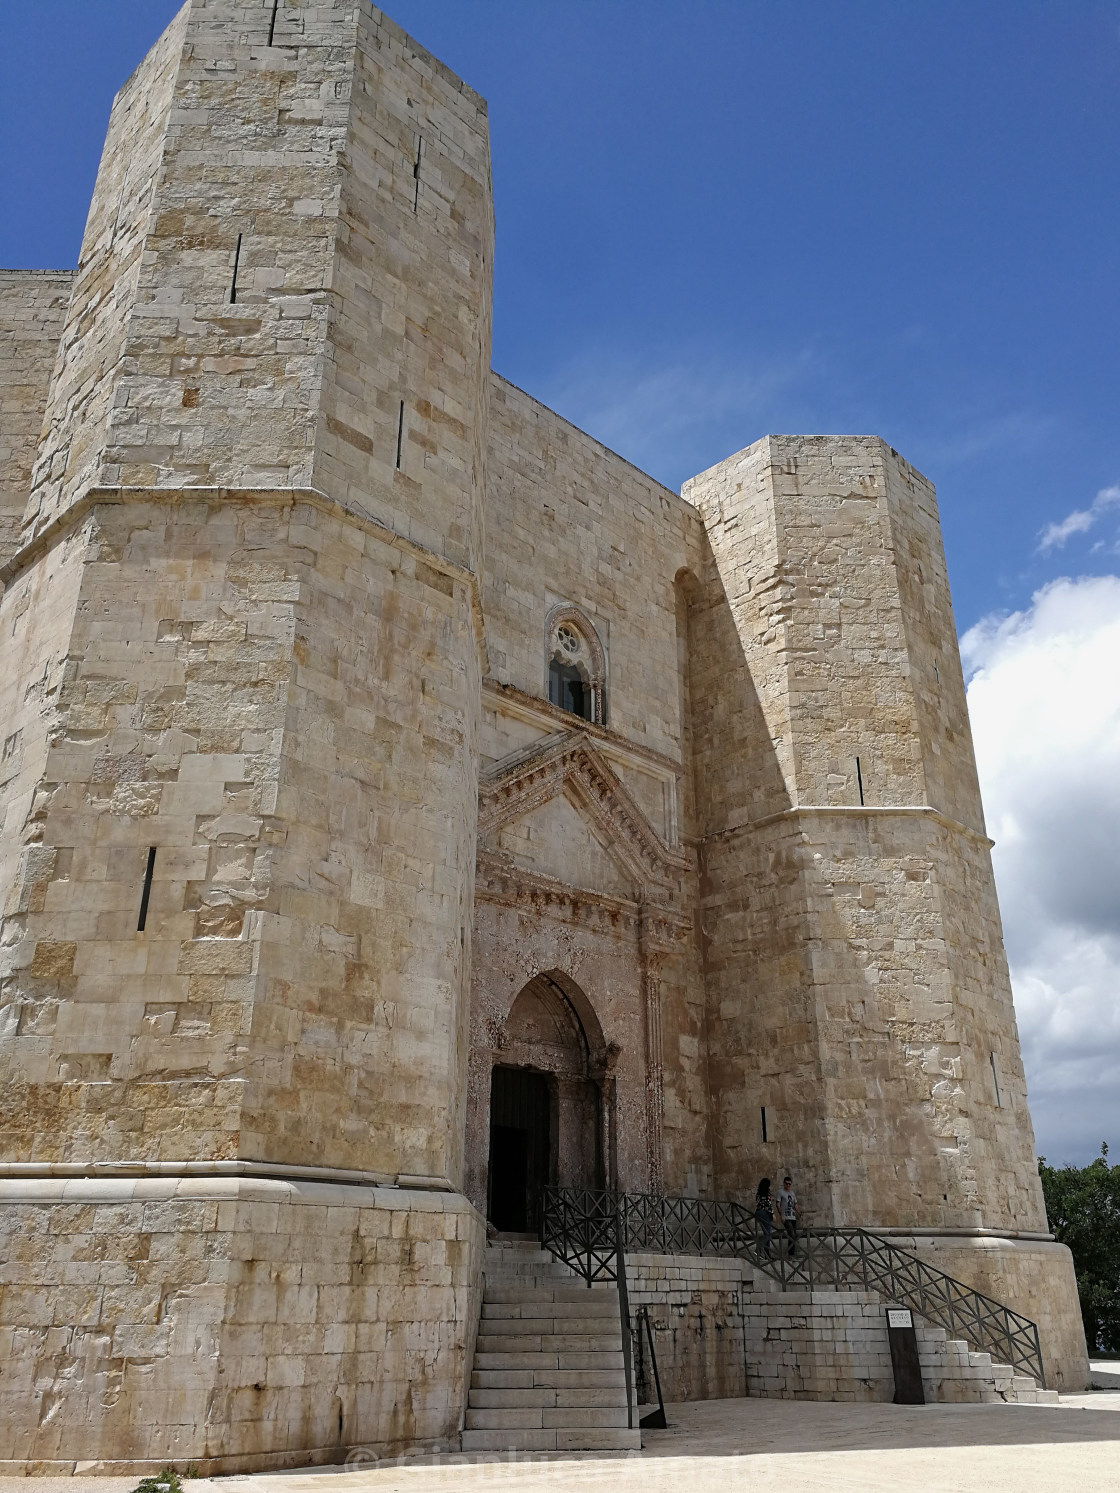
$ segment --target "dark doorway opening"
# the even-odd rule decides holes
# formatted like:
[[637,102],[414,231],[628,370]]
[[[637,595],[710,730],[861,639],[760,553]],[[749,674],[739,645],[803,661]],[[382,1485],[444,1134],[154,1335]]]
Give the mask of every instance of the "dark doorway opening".
[[549,1180],[551,1155],[551,1098],[547,1078],[534,1070],[495,1066],[492,1071],[488,1207],[488,1219],[498,1231],[514,1233],[535,1231],[539,1226],[543,1190]]

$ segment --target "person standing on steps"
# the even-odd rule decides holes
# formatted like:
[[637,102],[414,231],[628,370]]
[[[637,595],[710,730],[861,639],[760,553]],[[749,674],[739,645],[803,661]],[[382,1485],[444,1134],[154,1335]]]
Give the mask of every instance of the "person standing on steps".
[[800,1215],[800,1209],[792,1185],[792,1178],[788,1175],[783,1178],[783,1184],[777,1199],[777,1207],[788,1238],[788,1257],[793,1258],[796,1248],[798,1222]]
[[771,1247],[772,1233],[775,1216],[775,1204],[771,1192],[771,1183],[769,1177],[763,1177],[758,1186],[755,1202],[755,1215],[757,1223],[761,1226],[762,1235],[761,1248],[767,1258],[771,1258]]

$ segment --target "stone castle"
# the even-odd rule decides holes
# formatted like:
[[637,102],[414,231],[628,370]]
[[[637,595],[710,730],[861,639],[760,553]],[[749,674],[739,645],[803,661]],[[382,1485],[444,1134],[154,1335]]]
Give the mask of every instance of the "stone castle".
[[[141,1466],[179,1457],[225,1471],[461,1443],[488,1240],[535,1230],[545,1186],[750,1201],[761,1176],[793,1175],[808,1224],[875,1229],[1037,1322],[1050,1386],[1082,1387],[1088,1375],[1071,1259],[1047,1231],[932,485],[878,438],[767,436],[670,492],[490,370],[492,197],[485,101],[364,0],[189,0],[115,100],[77,270],[0,275],[0,1238],[0,1458],[9,1466]],[[724,1262],[695,1274],[662,1366],[680,1394],[754,1392],[746,1303],[781,1302]],[[733,1353],[685,1341],[689,1310],[742,1329]],[[774,1393],[847,1393],[789,1360]],[[687,1276],[646,1263],[648,1300]]]

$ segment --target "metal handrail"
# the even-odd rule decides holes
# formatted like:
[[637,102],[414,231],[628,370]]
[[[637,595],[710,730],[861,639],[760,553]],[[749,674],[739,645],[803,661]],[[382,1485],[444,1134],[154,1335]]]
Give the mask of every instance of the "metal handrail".
[[929,1322],[966,1341],[974,1351],[983,1351],[1046,1385],[1037,1324],[948,1275],[883,1236],[861,1228],[802,1229],[792,1256],[784,1233],[777,1233],[768,1252],[766,1235],[752,1210],[738,1202],[566,1189],[546,1187],[541,1219],[541,1244],[589,1282],[615,1280],[625,1251],[742,1257],[777,1281],[783,1290],[866,1289],[912,1309]]
[[[655,1393],[658,1406],[639,1418],[640,1429],[667,1429],[667,1423],[652,1327],[647,1306],[642,1304],[637,1313],[637,1342],[641,1356],[642,1328],[644,1324]],[[638,1393],[635,1388],[635,1400]]]

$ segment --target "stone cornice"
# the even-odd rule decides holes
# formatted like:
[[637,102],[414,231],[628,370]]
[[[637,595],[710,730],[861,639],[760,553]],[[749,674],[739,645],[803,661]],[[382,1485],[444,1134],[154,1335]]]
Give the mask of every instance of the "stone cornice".
[[91,486],[48,522],[0,568],[0,587],[6,588],[25,569],[76,527],[80,519],[98,506],[146,502],[207,501],[215,505],[240,502],[284,504],[307,504],[376,537],[419,559],[432,568],[466,584],[471,600],[472,619],[484,677],[490,670],[479,581],[474,572],[348,504],[314,487],[192,486],[145,487],[119,486]]
[[[511,684],[504,683],[491,676],[483,679],[483,693],[505,714],[545,731],[568,730],[572,728],[573,715],[541,697],[532,695]],[[631,740],[608,727],[588,721],[581,721],[579,729],[596,742],[605,755],[639,768],[656,768],[661,776],[681,777],[684,769],[680,761]]]
[[872,819],[876,817],[927,817],[953,832],[961,834],[979,844],[991,848],[995,842],[986,835],[969,826],[946,815],[932,805],[795,805],[744,823],[715,831],[701,838],[697,843],[702,845],[712,841],[729,839],[741,834],[746,834],[784,820],[807,816],[842,816]]
[[356,1169],[239,1159],[190,1161],[156,1160],[91,1161],[0,1161],[0,1180],[114,1180],[216,1178],[260,1178],[290,1182],[298,1181],[439,1192],[455,1192],[455,1186],[449,1179],[442,1177],[374,1172]]
[[692,930],[691,918],[668,906],[629,900],[574,887],[518,866],[510,857],[479,848],[476,865],[475,900],[506,906],[530,908],[535,912],[597,932],[615,934],[621,932],[653,953],[676,953]]

